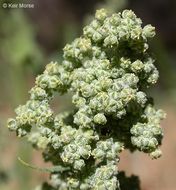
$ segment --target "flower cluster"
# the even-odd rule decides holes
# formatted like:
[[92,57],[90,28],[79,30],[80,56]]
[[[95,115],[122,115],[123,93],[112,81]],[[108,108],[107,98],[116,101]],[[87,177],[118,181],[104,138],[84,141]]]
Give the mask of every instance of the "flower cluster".
[[[119,161],[119,154],[123,149],[138,150],[148,153],[153,158],[157,158],[161,156],[160,147],[163,133],[160,127],[160,122],[165,116],[164,111],[154,109],[150,96],[149,98],[144,90],[156,83],[159,75],[153,60],[148,52],[149,47],[147,41],[155,35],[154,27],[150,25],[142,26],[142,21],[130,10],[125,10],[121,13],[109,15],[104,8],[96,12],[95,19],[87,26],[83,30],[83,35],[64,47],[64,51],[62,64],[52,62],[46,66],[45,72],[36,78],[35,86],[30,90],[30,99],[24,106],[19,106],[16,110],[17,118],[8,120],[8,126],[10,130],[16,131],[18,136],[28,136],[28,140],[34,147],[43,151],[43,156],[46,161],[52,162],[54,166],[62,166],[66,169],[62,171],[56,171],[51,173],[51,184],[44,184],[38,189],[60,190],[73,189],[90,190],[88,189],[99,190],[115,190],[120,189],[119,176],[117,165]],[[71,112],[67,112],[56,115],[50,107],[50,102],[56,92],[62,94],[68,92],[73,94],[72,99],[75,109]],[[136,185],[133,189],[138,189],[137,182]],[[129,178],[126,182],[134,181]]]

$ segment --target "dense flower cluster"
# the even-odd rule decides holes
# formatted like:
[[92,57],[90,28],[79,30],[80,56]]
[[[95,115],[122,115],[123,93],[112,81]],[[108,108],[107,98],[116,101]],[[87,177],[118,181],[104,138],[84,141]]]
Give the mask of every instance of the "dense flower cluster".
[[[158,71],[153,63],[154,61],[150,56],[148,52],[148,45],[147,40],[155,35],[154,27],[150,25],[142,26],[142,21],[130,10],[125,10],[121,13],[108,15],[105,9],[101,9],[96,12],[95,19],[87,26],[83,30],[83,35],[65,46],[62,64],[52,62],[46,66],[45,72],[36,78],[35,86],[30,91],[30,99],[24,106],[19,106],[16,110],[17,115],[15,119],[9,119],[8,124],[9,129],[15,131],[19,137],[28,135],[28,139],[35,148],[43,149],[44,160],[52,162],[54,166],[60,165],[66,170],[51,172],[51,184],[45,184],[39,189],[52,189],[57,190],[76,189],[87,190],[91,189],[96,190],[115,190],[120,189],[119,181],[120,177],[117,166],[119,159],[119,154],[124,148],[133,151],[137,149],[147,153],[153,158],[157,158],[161,156],[161,151],[158,149],[162,139],[163,133],[160,127],[160,120],[164,118],[165,114],[162,110],[156,110],[150,97],[145,93],[146,89],[157,82],[158,76]],[[53,113],[49,103],[53,97],[55,92],[62,94],[66,92],[73,92],[72,101],[75,106],[75,110],[57,115]],[[132,185],[129,189],[138,189],[137,182],[134,188]],[[135,184],[133,180],[128,179],[128,184],[131,180]]]

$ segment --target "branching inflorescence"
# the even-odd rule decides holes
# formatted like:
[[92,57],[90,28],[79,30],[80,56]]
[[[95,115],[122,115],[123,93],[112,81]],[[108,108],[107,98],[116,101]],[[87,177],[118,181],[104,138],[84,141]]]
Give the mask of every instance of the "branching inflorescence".
[[[157,82],[158,76],[158,71],[153,63],[154,61],[148,52],[148,45],[147,40],[155,35],[154,27],[150,25],[142,26],[142,21],[130,10],[125,10],[121,13],[108,15],[105,9],[101,9],[96,12],[95,18],[88,26],[84,27],[82,36],[74,40],[71,44],[67,44],[64,49],[63,60],[62,65],[54,62],[47,65],[43,74],[39,75],[36,79],[35,85],[30,92],[30,99],[25,105],[19,106],[16,110],[17,115],[15,119],[8,119],[8,125],[9,129],[16,132],[18,137],[27,136],[29,141],[35,148],[43,150],[43,156],[45,160],[52,162],[54,166],[62,166],[62,170],[58,170],[51,172],[50,184],[45,183],[40,189],[67,190],[67,189],[88,190],[112,190],[123,189],[124,182],[130,184],[130,180],[133,184],[127,189],[139,189],[136,177],[132,176],[132,180],[125,178],[124,173],[119,173],[118,170],[119,155],[122,150],[127,149],[131,151],[139,150],[149,154],[152,159],[160,157],[162,153],[158,147],[161,143],[163,133],[160,127],[160,120],[164,118],[166,114],[161,110],[156,110],[153,106],[153,100],[145,94],[145,90],[149,87]],[[62,94],[69,92],[73,93],[72,101],[75,106],[75,110],[59,114],[54,114],[49,104],[56,91]]]

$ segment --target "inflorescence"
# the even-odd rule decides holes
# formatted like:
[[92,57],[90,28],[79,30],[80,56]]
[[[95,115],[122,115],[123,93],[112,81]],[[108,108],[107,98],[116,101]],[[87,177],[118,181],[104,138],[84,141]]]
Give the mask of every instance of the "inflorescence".
[[[124,177],[124,173],[118,172],[119,155],[122,150],[127,149],[131,151],[139,150],[149,154],[152,159],[162,156],[159,148],[163,136],[163,132],[159,122],[165,117],[164,111],[155,109],[152,98],[147,96],[145,90],[152,85],[156,83],[159,75],[158,71],[154,65],[154,61],[148,51],[148,39],[154,37],[155,33],[155,29],[150,25],[142,26],[142,21],[130,10],[125,10],[121,13],[109,15],[104,8],[96,12],[95,18],[88,26],[84,27],[82,36],[74,40],[71,44],[67,44],[64,49],[63,60],[62,65],[56,62],[52,62],[47,65],[44,73],[40,75],[36,78],[35,85],[30,92],[30,100],[24,105],[19,106],[16,110],[17,115],[15,119],[8,119],[8,125],[9,129],[16,132],[18,137],[27,136],[30,143],[37,149],[42,149],[44,160],[52,162],[54,166],[62,166],[62,171],[56,171],[51,173],[50,184],[45,183],[38,189],[61,190],[73,189],[80,190],[117,190],[123,188],[120,184]],[[63,94],[70,91],[73,94],[72,99],[75,109],[65,113],[55,114],[50,106],[50,102],[56,92]],[[134,180],[126,179],[126,184],[132,181],[135,185]],[[139,189],[138,182],[133,189]],[[132,179],[139,180],[132,176]],[[132,190],[133,186],[128,187]]]

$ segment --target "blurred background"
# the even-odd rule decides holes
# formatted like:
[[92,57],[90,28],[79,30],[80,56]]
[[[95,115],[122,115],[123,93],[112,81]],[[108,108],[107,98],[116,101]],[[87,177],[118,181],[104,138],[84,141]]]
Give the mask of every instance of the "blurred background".
[[[34,8],[3,8],[4,3],[19,3],[20,1],[13,0],[9,1],[0,0],[0,98],[0,190],[30,190],[37,185],[49,177],[42,173],[25,167],[18,161],[17,157],[20,156],[26,161],[40,167],[48,165],[42,161],[41,153],[32,149],[30,145],[25,142],[25,139],[18,139],[15,134],[9,132],[6,126],[6,121],[8,117],[14,116],[14,108],[23,103],[29,98],[28,91],[34,84],[35,77],[44,70],[45,65],[51,60],[59,62],[62,58],[62,50],[66,43],[71,42],[75,37],[79,37],[82,32],[82,28],[92,17],[96,9],[102,7],[106,8],[111,12],[117,12],[126,8],[132,9],[143,21],[144,24],[151,24],[156,27],[157,35],[150,43],[151,50],[156,60],[156,65],[160,72],[160,78],[158,84],[148,91],[149,94],[155,97],[156,107],[164,109],[167,113],[167,118],[161,123],[165,134],[162,147],[163,154],[162,158],[154,161],[142,153],[138,152],[131,154],[127,151],[121,154],[120,170],[125,170],[128,175],[134,174],[140,176],[142,190],[176,190],[176,129],[175,125],[176,121],[176,25],[176,0],[90,0],[28,0],[20,2],[34,4]],[[53,108],[59,112],[70,107],[69,95],[64,97],[56,97],[53,103]]]

